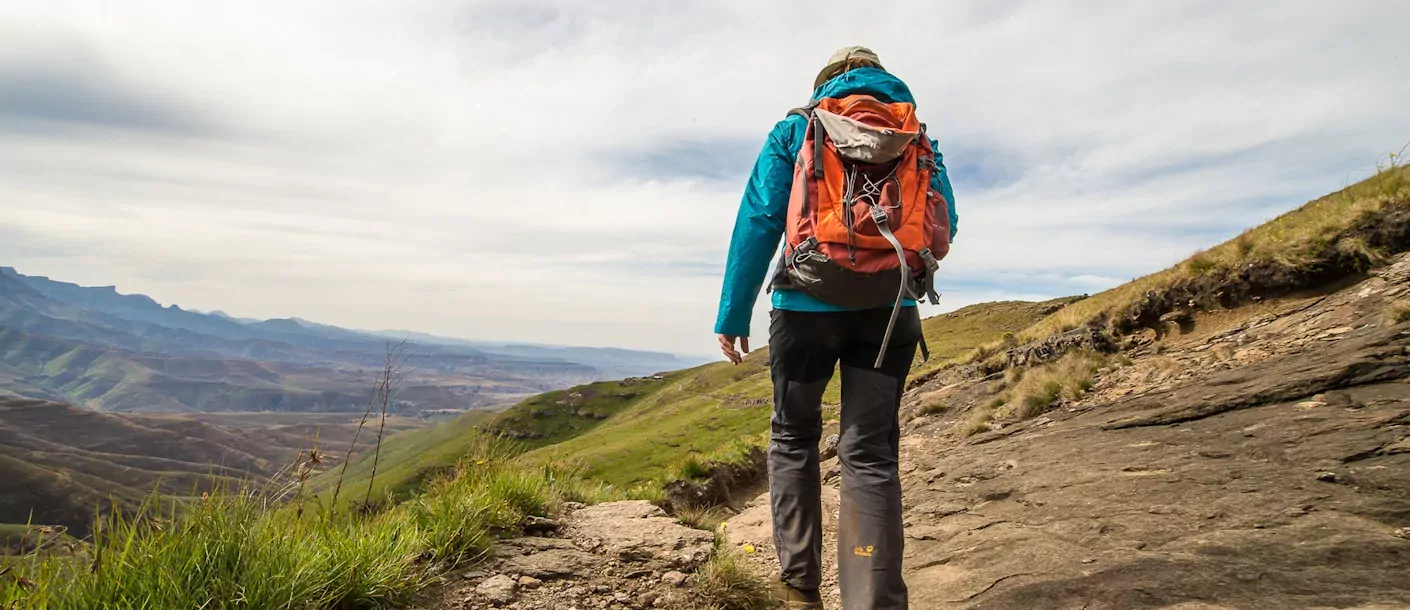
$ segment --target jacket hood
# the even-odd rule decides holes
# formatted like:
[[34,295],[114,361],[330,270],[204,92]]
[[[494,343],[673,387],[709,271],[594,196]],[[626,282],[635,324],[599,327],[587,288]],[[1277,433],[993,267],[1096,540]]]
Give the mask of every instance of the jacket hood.
[[838,98],[856,94],[866,94],[888,103],[916,103],[907,85],[898,78],[882,69],[865,67],[849,71],[825,82],[814,91],[810,103],[815,102],[822,98]]

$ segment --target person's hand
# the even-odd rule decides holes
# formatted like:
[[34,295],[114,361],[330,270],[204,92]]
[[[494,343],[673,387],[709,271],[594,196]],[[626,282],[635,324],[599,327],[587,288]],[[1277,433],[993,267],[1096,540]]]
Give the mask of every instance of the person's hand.
[[747,354],[750,350],[748,337],[739,337],[723,334],[718,335],[722,353],[727,359],[736,365],[742,362],[743,357],[741,350],[737,350],[735,346],[736,339],[738,340],[743,353]]

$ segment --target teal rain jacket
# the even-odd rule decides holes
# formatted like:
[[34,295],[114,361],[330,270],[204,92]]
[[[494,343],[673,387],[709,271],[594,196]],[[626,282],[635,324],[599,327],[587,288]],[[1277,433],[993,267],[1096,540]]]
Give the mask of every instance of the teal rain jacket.
[[[784,232],[796,156],[806,134],[807,121],[803,116],[789,115],[772,129],[753,169],[742,199],[730,245],[715,329],[716,333],[734,336],[749,336],[751,312],[776,254],[780,254],[780,239]],[[887,103],[901,102],[916,103],[906,83],[882,69],[861,68],[846,72],[824,83],[812,95],[814,101],[825,97],[838,98],[854,94],[867,94]],[[782,310],[819,312],[844,310],[794,290],[775,290],[772,295],[772,307]],[[958,222],[951,185],[937,143],[932,139],[932,147],[939,170],[931,180],[949,204],[950,228],[952,239],[957,230]]]

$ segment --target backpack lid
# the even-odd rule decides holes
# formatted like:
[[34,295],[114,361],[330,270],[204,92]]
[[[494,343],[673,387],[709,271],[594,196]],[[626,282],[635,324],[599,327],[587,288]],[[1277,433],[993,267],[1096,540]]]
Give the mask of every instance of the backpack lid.
[[884,163],[894,160],[903,154],[907,146],[915,142],[921,128],[914,112],[914,106],[906,103],[886,104],[866,95],[856,95],[843,98],[821,100],[813,115],[843,158],[861,163]]

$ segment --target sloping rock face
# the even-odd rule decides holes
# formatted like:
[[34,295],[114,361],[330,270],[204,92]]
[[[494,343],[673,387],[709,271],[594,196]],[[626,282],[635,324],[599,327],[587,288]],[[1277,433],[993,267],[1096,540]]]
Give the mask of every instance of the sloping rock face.
[[[913,609],[1143,609],[1410,608],[1410,323],[1392,324],[1385,315],[1389,302],[1410,297],[1410,258],[1338,292],[1197,316],[1179,332],[1152,343],[1134,344],[1123,363],[1103,370],[1084,399],[1062,404],[1040,417],[968,437],[959,432],[970,408],[992,399],[995,381],[940,376],[910,391],[906,414],[917,412],[920,396],[950,405],[942,414],[910,418],[901,446],[906,526],[906,573]],[[757,547],[753,557],[763,574],[774,571],[765,501],[758,501],[727,525],[731,544]],[[837,593],[830,583],[824,592],[835,609]]]
[[708,560],[713,549],[714,536],[710,533],[682,526],[658,507],[646,501],[626,501],[605,503],[581,509],[575,513],[568,529],[569,535],[581,546],[595,552],[626,562],[634,562],[646,567],[693,571]]
[[535,529],[544,535],[505,540],[497,545],[493,559],[451,578],[451,584],[426,595],[418,607],[429,610],[509,608],[523,610],[583,610],[603,608],[686,608],[690,576],[710,557],[714,542],[713,534],[681,525],[659,508],[645,501],[609,502],[589,507],[571,506],[556,531],[537,520]]

